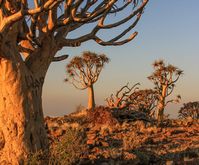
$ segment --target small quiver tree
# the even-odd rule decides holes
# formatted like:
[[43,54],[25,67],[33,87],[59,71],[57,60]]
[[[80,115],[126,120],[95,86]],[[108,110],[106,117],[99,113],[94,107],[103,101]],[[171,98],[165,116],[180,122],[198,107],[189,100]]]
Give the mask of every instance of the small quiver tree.
[[141,84],[137,83],[131,87],[130,88],[128,82],[127,84],[121,87],[115,94],[111,94],[110,97],[106,98],[105,100],[107,104],[108,107],[111,108],[115,108],[122,109],[129,108],[130,104],[132,103],[131,99],[134,92],[138,89],[138,85],[139,85]]
[[183,107],[181,107],[178,113],[179,113],[179,118],[184,119],[190,118],[195,119],[199,119],[199,102],[191,102],[183,104]]
[[94,90],[93,86],[94,84],[98,79],[104,65],[109,62],[109,58],[105,56],[107,55],[101,54],[97,54],[92,52],[86,51],[80,56],[77,56],[72,59],[69,63],[66,68],[66,71],[68,75],[68,78],[65,80],[68,81],[76,88],[81,90],[88,89],[88,109],[92,109],[93,110],[95,106]]
[[156,117],[158,121],[158,123],[162,122],[164,114],[164,110],[166,106],[170,103],[178,103],[181,98],[179,94],[175,99],[166,100],[167,97],[171,95],[174,89],[175,85],[179,78],[183,73],[183,71],[172,65],[165,65],[164,61],[162,60],[157,61],[153,62],[154,72],[147,78],[154,83],[155,87],[156,88],[154,88],[157,94],[158,103],[157,106],[156,113],[157,111]]

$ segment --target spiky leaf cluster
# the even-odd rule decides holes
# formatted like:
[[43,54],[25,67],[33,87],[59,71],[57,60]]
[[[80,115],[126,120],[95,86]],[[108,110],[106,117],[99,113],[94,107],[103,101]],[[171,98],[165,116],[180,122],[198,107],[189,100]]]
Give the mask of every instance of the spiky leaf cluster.
[[104,54],[97,54],[93,52],[88,51],[84,51],[81,56],[77,56],[72,59],[66,67],[66,71],[68,75],[68,79],[73,85],[79,89],[84,89],[90,86],[96,82],[97,81],[100,74],[104,65],[110,61],[108,57]]
[[174,84],[183,73],[183,71],[176,67],[170,64],[166,66],[163,60],[158,60],[153,63],[153,66],[155,70],[148,78],[150,80],[158,87],[161,87],[161,85],[174,85]]
[[167,91],[166,96],[168,96],[172,93],[175,86],[175,84],[178,80],[179,78],[183,73],[183,71],[176,67],[170,64],[166,65],[163,60],[158,60],[153,63],[154,71],[148,78],[149,80],[153,82],[155,86],[155,90],[160,94],[162,93],[163,86],[165,86]]

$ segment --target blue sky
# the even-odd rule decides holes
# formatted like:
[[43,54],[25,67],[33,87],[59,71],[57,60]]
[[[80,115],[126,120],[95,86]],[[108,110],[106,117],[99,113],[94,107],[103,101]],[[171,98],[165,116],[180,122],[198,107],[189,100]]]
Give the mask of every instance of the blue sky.
[[[138,82],[141,83],[140,89],[151,88],[154,86],[147,78],[153,71],[151,64],[157,59],[164,59],[166,63],[172,64],[184,70],[184,75],[177,83],[173,96],[180,94],[182,97],[182,102],[178,105],[171,105],[166,108],[166,113],[170,113],[174,118],[176,115],[178,110],[183,103],[191,101],[199,101],[199,35],[199,20],[198,18],[199,12],[198,8],[199,4],[199,0],[151,0],[146,8],[142,18],[134,30],[139,32],[138,36],[131,42],[122,46],[116,47],[102,47],[91,41],[84,43],[81,47],[75,48],[65,48],[58,53],[63,54],[68,54],[71,56],[66,61],[58,63],[53,63],[50,67],[45,82],[43,94],[43,99],[44,115],[59,116],[73,112],[79,104],[80,105],[87,106],[87,91],[81,91],[76,89],[70,84],[64,82],[65,74],[65,66],[73,56],[81,54],[82,51],[88,50],[100,53],[105,53],[111,60],[110,64],[106,65],[100,76],[99,80],[94,86],[95,88],[96,104],[100,105],[105,104],[104,99],[124,85],[128,82],[132,85]],[[114,35],[113,29],[110,33],[105,33],[105,35]],[[76,32],[81,33],[82,31]]]

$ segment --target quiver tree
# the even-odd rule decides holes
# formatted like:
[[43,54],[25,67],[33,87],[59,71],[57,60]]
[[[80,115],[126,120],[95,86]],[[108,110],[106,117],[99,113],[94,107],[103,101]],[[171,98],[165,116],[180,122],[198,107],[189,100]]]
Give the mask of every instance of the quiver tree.
[[151,89],[147,89],[143,90],[138,90],[133,93],[131,97],[132,103],[131,105],[130,103],[130,109],[135,110],[137,110],[141,111],[145,113],[149,116],[153,117],[154,115],[154,110],[157,104],[157,98],[156,91]]
[[137,89],[138,89],[138,85],[139,85],[141,84],[137,83],[131,87],[130,88],[128,82],[127,84],[121,87],[116,93],[117,94],[111,94],[110,97],[106,98],[105,100],[107,104],[108,107],[111,108],[116,108],[120,109],[129,108],[129,107],[132,103],[132,102],[137,96],[134,94]]
[[[0,150],[0,163],[9,164],[18,164],[26,158],[29,152],[33,152],[37,150],[47,148],[48,144],[44,126],[41,95],[42,95],[42,88],[47,71],[52,61],[60,61],[66,59],[67,55],[56,57],[56,52],[65,47],[73,47],[78,46],[89,40],[94,40],[99,44],[104,46],[109,45],[122,45],[132,40],[137,35],[137,31],[125,39],[126,34],[135,27],[140,19],[144,9],[149,0],[132,0],[128,1],[108,0],[89,0],[85,1],[81,0],[36,0],[32,1],[28,0],[0,0],[0,128],[2,139]],[[132,21],[126,29],[116,36],[106,42],[96,34],[102,29],[105,30],[120,26],[129,21]],[[115,14],[126,10],[128,11],[127,16],[111,23],[112,18]],[[90,28],[88,34],[82,34],[80,28],[88,24]],[[69,38],[69,33],[79,30],[77,38]],[[128,9],[130,5],[131,13]]]
[[154,88],[157,94],[158,103],[157,106],[157,113],[156,118],[157,116],[158,123],[162,122],[164,114],[164,110],[166,106],[170,103],[177,103],[182,98],[178,95],[175,99],[166,100],[167,97],[171,95],[174,89],[175,85],[179,78],[183,73],[183,71],[172,65],[165,65],[164,61],[162,60],[157,61],[153,62],[154,72],[147,78],[154,83],[155,87],[156,88]]
[[74,57],[69,63],[66,68],[68,68],[66,70],[69,76],[70,77],[65,80],[73,84],[74,87],[81,90],[88,89],[88,109],[92,109],[92,111],[95,107],[94,90],[93,86],[94,84],[98,79],[104,65],[109,62],[109,58],[105,56],[107,55],[101,54],[97,54],[92,52],[86,51],[88,52],[83,52],[83,54],[82,55],[78,57],[79,56]]
[[199,119],[199,102],[191,102],[183,104],[183,107],[181,107],[178,113],[179,113],[179,118],[184,119],[190,118],[195,119]]

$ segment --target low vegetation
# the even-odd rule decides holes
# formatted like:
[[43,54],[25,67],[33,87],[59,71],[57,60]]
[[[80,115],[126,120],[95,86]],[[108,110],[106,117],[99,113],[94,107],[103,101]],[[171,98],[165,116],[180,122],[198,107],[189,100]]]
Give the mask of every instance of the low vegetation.
[[[186,163],[197,164],[199,161],[199,110],[199,102],[194,102],[186,103],[179,111],[179,119],[170,119],[164,113],[164,109],[168,103],[179,102],[180,98],[179,96],[175,99],[167,99],[173,92],[175,84],[183,72],[172,65],[167,65],[161,60],[153,63],[155,71],[149,78],[155,85],[154,89],[140,89],[141,85],[137,83],[132,86],[128,83],[120,88],[119,90],[106,99],[107,106],[102,106],[87,108],[79,105],[74,113],[60,117],[53,118],[49,117],[45,118],[46,127],[50,144],[50,150],[46,151],[39,151],[29,156],[27,164],[66,165],[79,164],[77,165],[92,164],[116,164],[120,165],[133,164],[137,165],[142,164],[182,164]],[[90,80],[85,80],[82,74],[86,75],[86,69],[90,70],[89,74],[96,75],[87,67],[91,65],[93,58],[95,63],[99,57],[99,64],[92,64],[98,74],[97,80],[103,66],[102,61],[103,57],[104,63],[109,61],[104,55],[99,56],[85,51],[82,57],[76,57],[68,64],[68,72],[73,80],[77,74],[76,71],[81,73],[79,78],[82,79],[86,89]],[[88,74],[88,78],[92,77]],[[90,62],[87,61],[89,58]]]
[[39,151],[35,153],[30,155],[28,160],[26,164],[29,165],[41,165],[45,164],[52,165],[64,165],[75,164],[79,162],[81,157],[83,156],[86,151],[85,138],[85,132],[80,129],[75,129],[67,127],[64,134],[58,138],[55,134],[49,134],[51,137],[51,146],[49,151]]
[[[111,164],[133,164],[137,165],[142,164],[179,164],[189,163],[196,164],[199,160],[199,129],[198,131],[199,124],[199,120],[191,120],[169,119],[164,121],[162,127],[157,127],[156,122],[144,113],[139,111],[134,111],[126,109],[123,110],[119,109],[112,109],[100,106],[101,107],[96,107],[94,111],[83,110],[63,117],[59,117],[55,119],[50,117],[46,118],[46,126],[47,124],[49,138],[51,142],[51,149],[48,156],[44,153],[38,153],[29,157],[30,164],[42,164],[45,159],[45,164],[53,165],[57,164],[63,165],[80,164],[78,165],[89,164],[104,164],[102,163]],[[81,123],[76,127],[72,127],[76,123]],[[86,119],[83,122],[82,119]]]

